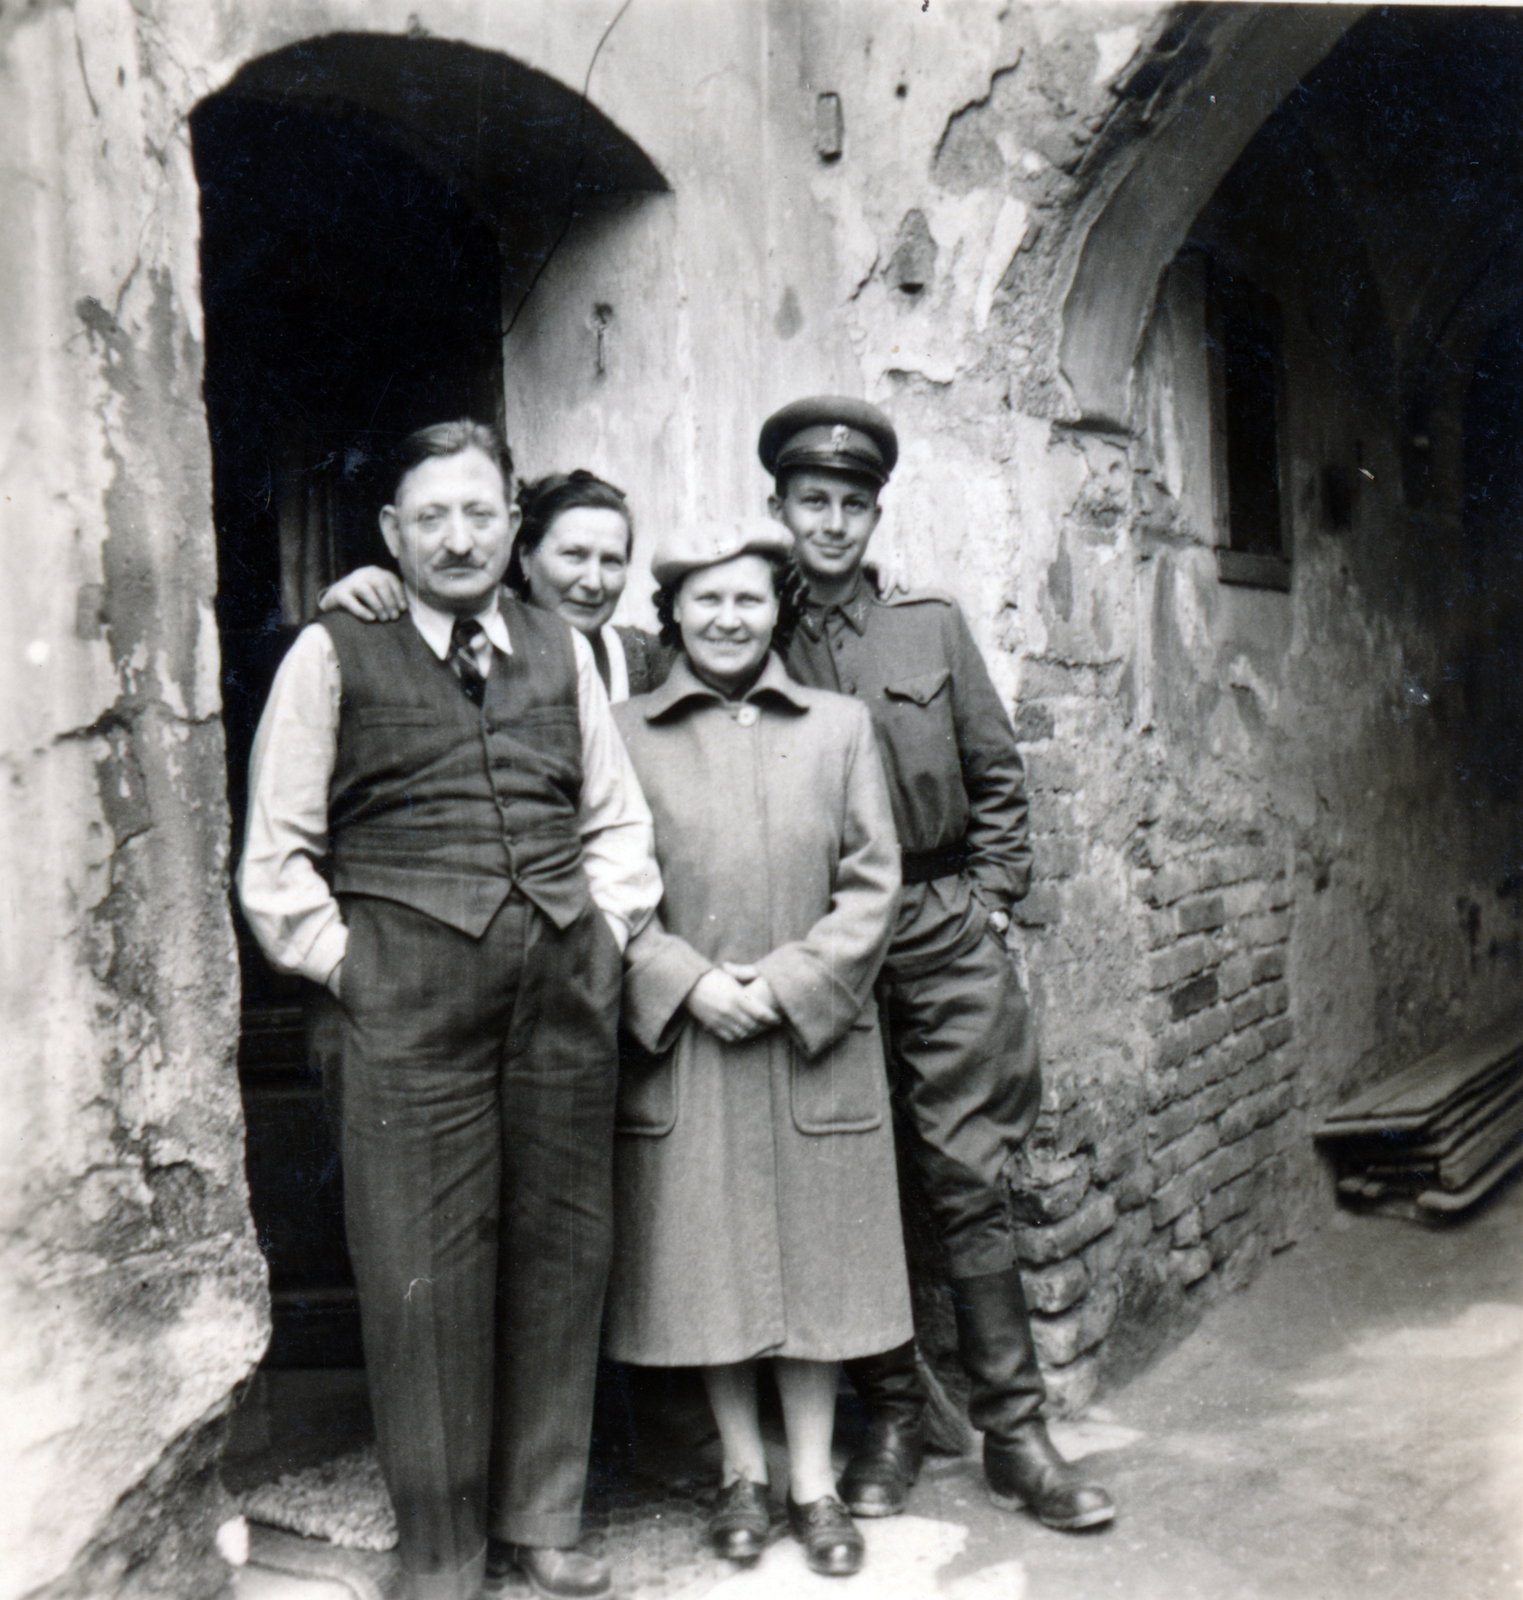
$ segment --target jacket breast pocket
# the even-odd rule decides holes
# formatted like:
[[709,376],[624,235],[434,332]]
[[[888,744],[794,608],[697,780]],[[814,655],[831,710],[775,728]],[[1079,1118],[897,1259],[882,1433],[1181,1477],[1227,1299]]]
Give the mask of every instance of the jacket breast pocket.
[[619,1070],[615,1128],[617,1133],[659,1138],[670,1133],[676,1123],[678,1104],[676,1058],[681,1045],[659,1056],[646,1050],[621,1027],[618,1044]]
[[839,1041],[811,1059],[794,1050],[791,1068],[790,1095],[794,1125],[801,1134],[828,1134],[872,1131],[882,1125],[887,1111],[887,1087],[880,1035],[875,1009],[869,1004],[867,1019],[860,1018]]
[[944,668],[907,676],[886,684],[884,692],[888,698],[922,707],[929,706],[943,690],[950,678],[950,669]]

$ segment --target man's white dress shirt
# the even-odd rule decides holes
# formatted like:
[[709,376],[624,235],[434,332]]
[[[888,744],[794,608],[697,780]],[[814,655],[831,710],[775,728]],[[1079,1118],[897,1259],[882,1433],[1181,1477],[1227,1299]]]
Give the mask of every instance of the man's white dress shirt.
[[[336,899],[315,865],[328,854],[328,798],[336,757],[342,684],[338,658],[327,629],[314,623],[300,633],[277,671],[252,751],[246,842],[237,882],[244,913],[263,949],[276,966],[326,985],[343,959],[348,936]],[[577,675],[583,782],[578,817],[590,894],[622,949],[653,913],[663,893],[654,855],[651,815],[609,709],[609,703],[586,638],[571,630]],[[455,618],[408,593],[409,619],[438,659],[446,659]],[[477,662],[484,676],[490,673],[493,648],[510,655],[513,644],[495,596],[479,616]]]
[[610,673],[608,688],[608,696],[611,704],[618,704],[631,698],[627,658],[622,639],[613,623],[602,625],[599,633],[608,658]]

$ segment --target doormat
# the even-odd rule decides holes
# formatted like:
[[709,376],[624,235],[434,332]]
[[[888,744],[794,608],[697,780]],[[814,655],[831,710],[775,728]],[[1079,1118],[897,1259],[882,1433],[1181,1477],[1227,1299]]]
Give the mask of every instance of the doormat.
[[398,1538],[394,1512],[374,1448],[368,1446],[255,1487],[241,1495],[240,1509],[250,1522],[352,1550],[379,1553],[394,1549]]
[[[239,1507],[250,1525],[249,1563],[273,1570],[343,1583],[361,1600],[391,1600],[398,1586],[395,1516],[373,1445],[258,1486],[239,1496]],[[736,1569],[714,1557],[706,1544],[706,1524],[714,1489],[691,1481],[661,1483],[642,1479],[615,1487],[607,1484],[589,1487],[582,1548],[606,1558],[615,1570],[617,1594],[661,1595],[664,1600],[693,1600]],[[505,1596],[529,1595],[528,1584],[514,1577],[500,1587]],[[784,1537],[785,1529],[775,1523],[773,1538]]]

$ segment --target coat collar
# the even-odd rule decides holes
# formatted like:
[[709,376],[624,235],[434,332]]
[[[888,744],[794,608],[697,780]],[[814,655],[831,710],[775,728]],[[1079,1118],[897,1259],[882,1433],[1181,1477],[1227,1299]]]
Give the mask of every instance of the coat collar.
[[[724,704],[723,697],[694,674],[685,655],[680,655],[665,683],[645,697],[644,715],[647,721],[655,722],[681,709],[704,702]],[[742,697],[745,702],[780,705],[798,712],[808,711],[808,702],[798,685],[791,680],[775,652],[769,652],[761,674],[748,692]]]

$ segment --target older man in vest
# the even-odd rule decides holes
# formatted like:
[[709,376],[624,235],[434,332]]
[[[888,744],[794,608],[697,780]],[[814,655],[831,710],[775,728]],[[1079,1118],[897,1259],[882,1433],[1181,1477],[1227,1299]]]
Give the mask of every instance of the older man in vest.
[[335,613],[301,632],[280,668],[254,744],[248,836],[238,887],[250,923],[272,962],[326,987],[337,1027],[346,1219],[381,1457],[396,1509],[408,1600],[474,1600],[482,1585],[490,1533],[499,1570],[516,1563],[542,1596],[601,1596],[612,1587],[605,1564],[578,1551],[599,1327],[610,1249],[610,1176],[621,950],[661,898],[648,811],[614,726],[587,642],[556,618],[498,596],[517,523],[510,457],[492,429],[457,421],[424,429],[405,440],[380,529],[403,574],[408,614],[378,627]]

